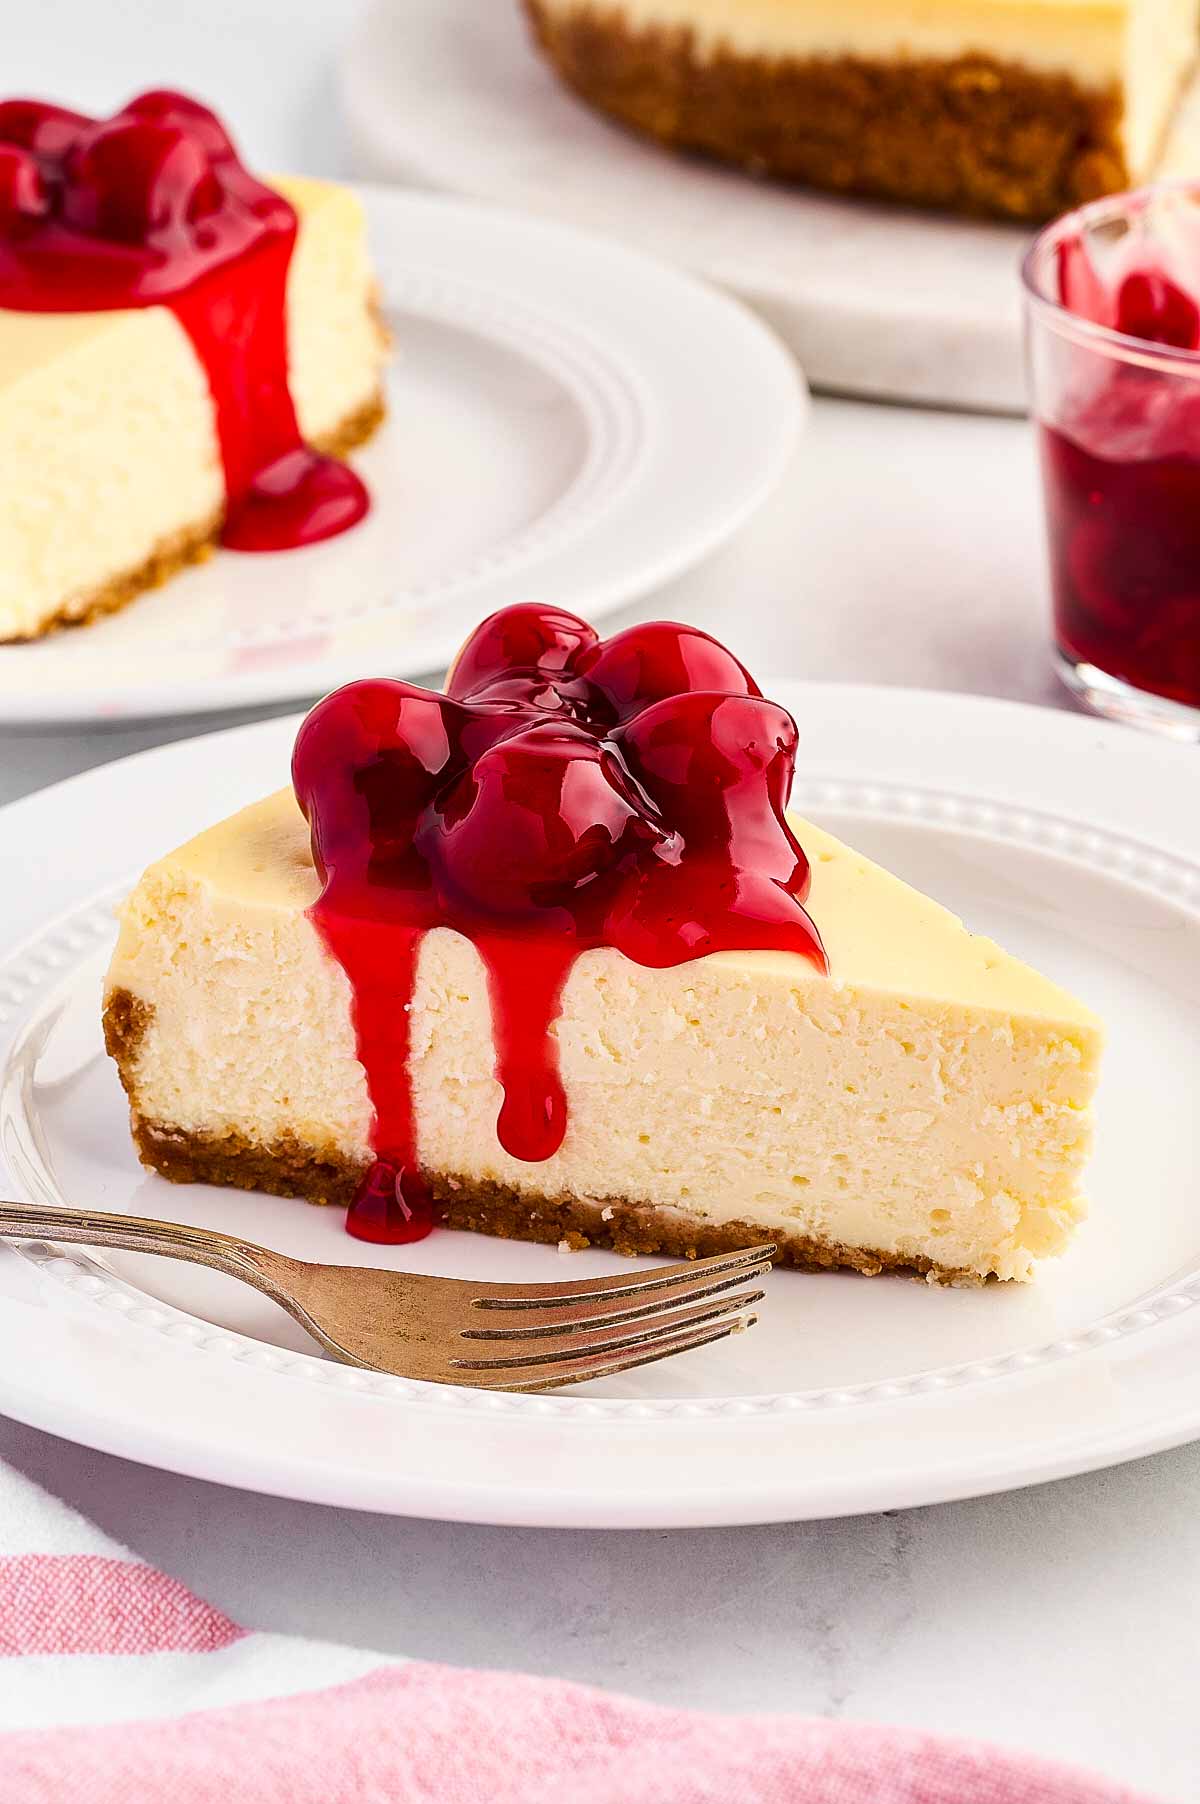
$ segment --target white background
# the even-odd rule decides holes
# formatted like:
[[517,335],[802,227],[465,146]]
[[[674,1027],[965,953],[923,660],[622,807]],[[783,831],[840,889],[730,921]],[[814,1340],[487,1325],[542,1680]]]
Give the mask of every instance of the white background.
[[[1200,1452],[1190,1447],[1111,1472],[1000,1498],[826,1524],[636,1535],[507,1531],[356,1516],[249,1496],[153,1472],[0,1421],[0,1453],[241,1621],[460,1663],[509,1667],[582,1679],[660,1700],[726,1710],[789,1710],[881,1719],[982,1736],[1068,1758],[1180,1800],[1195,1796],[1200,1753],[1194,1690],[1200,1606]],[[1031,440],[1024,423],[822,400],[787,484],[747,530],[703,570],[629,613],[686,616],[724,636],[764,681],[791,674],[967,690],[1063,706],[1049,671],[1041,537]],[[102,111],[150,83],[188,86],[229,114],[249,159],[264,167],[347,174],[336,104],[335,60],[355,10],[332,0],[43,0],[4,17],[3,86]],[[193,727],[45,735],[0,733],[0,801]]]

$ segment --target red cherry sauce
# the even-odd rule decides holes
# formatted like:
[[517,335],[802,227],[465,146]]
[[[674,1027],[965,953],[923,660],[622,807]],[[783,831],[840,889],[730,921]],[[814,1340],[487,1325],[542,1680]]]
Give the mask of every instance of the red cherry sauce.
[[788,712],[766,700],[731,653],[697,629],[665,623],[636,627],[603,642],[585,622],[551,608],[513,607],[484,622],[460,652],[444,696],[390,679],[355,683],[326,698],[308,715],[296,742],[292,775],[324,888],[311,917],[351,982],[358,1049],[373,1106],[375,1164],[350,1211],[349,1230],[370,1239],[410,1238],[433,1223],[433,1207],[421,1178],[409,1080],[409,1013],[421,936],[433,925],[451,926],[475,943],[487,971],[497,1076],[503,1093],[496,1133],[510,1155],[529,1162],[549,1159],[565,1138],[568,1111],[551,1030],[574,960],[589,948],[612,946],[643,966],[666,968],[727,948],[796,951],[825,971],[822,943],[803,906],[810,869],[783,816],[793,774],[797,730]]
[[182,94],[159,90],[141,95],[110,120],[96,120],[36,101],[0,102],[0,308],[38,312],[102,311],[158,305],[168,307],[185,330],[205,371],[213,400],[227,496],[223,543],[244,551],[282,550],[330,537],[360,521],[370,504],[361,481],[347,466],[307,449],[301,438],[288,382],[286,283],[298,226],[293,207],[247,172],[216,115]]
[[[1146,692],[1200,708],[1200,372],[1175,376],[1092,354],[1080,362],[1086,380],[1059,402],[1056,422],[1040,427],[1041,457],[1047,503],[1057,642],[1073,662],[1087,663]],[[1200,350],[1200,310],[1191,295],[1157,269],[1133,268],[1111,284],[1102,281],[1080,240],[1061,246],[1059,268],[1060,299],[1073,313],[1150,343],[1190,351]]]

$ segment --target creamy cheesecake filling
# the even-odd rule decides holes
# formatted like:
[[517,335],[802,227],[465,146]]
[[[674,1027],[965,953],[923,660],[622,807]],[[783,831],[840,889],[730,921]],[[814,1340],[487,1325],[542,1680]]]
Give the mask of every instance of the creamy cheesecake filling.
[[[793,823],[814,861],[810,906],[830,952],[830,979],[793,954],[723,953],[669,970],[650,971],[605,948],[582,954],[568,980],[555,1032],[571,1114],[561,1150],[537,1165],[515,1160],[499,1146],[489,997],[478,953],[462,936],[438,928],[424,936],[412,1009],[412,1080],[421,1162],[464,1225],[496,1226],[537,1239],[589,1221],[588,1237],[632,1244],[628,1204],[678,1225],[671,1247],[719,1245],[722,1226],[741,1222],[786,1241],[799,1263],[900,1264],[947,1274],[1028,1278],[1035,1260],[1061,1250],[1082,1213],[1077,1181],[1087,1153],[1099,1031],[1092,1017],[1066,994],[810,823]],[[343,1170],[345,1186],[372,1161],[372,1111],[353,1029],[349,984],[305,915],[319,891],[302,818],[286,791],[222,824],[149,871],[125,905],[108,994],[135,998],[145,1015],[122,1069],[147,1156],[167,1171],[201,1147],[239,1149],[254,1182],[268,1184],[272,1167],[248,1152],[286,1145],[317,1171],[307,1193],[321,1196],[328,1170]],[[237,1182],[234,1155],[206,1172]]]
[[164,308],[107,316],[0,313],[0,442],[7,467],[29,475],[8,485],[0,515],[0,640],[35,636],[52,617],[86,614],[101,586],[144,565],[160,545],[184,534],[203,541],[223,514],[224,490],[210,402],[202,369],[177,322]]

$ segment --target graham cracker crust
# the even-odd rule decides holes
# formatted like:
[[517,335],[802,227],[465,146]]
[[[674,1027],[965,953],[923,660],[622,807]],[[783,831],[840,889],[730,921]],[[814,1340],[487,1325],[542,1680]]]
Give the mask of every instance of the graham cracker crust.
[[586,0],[566,12],[541,0],[523,0],[536,40],[562,79],[590,105],[666,146],[704,153],[761,174],[838,192],[987,216],[1038,223],[1082,202],[1131,185],[1119,134],[1124,109],[1120,90],[1085,88],[1066,76],[1042,73],[975,52],[954,58],[865,59],[852,56],[773,58],[740,55],[723,46],[702,53],[689,27],[632,27],[618,6]]
[[[87,596],[68,599],[56,613],[31,632],[0,637],[0,644],[32,643],[62,629],[90,625],[105,616],[119,611],[149,589],[160,587],[187,566],[208,559],[217,545],[224,522],[223,507],[202,521],[160,539],[144,562],[105,583]],[[371,399],[348,415],[335,430],[313,441],[313,448],[333,457],[342,457],[369,439],[384,419],[386,411],[382,386]]]
[[[605,1247],[627,1256],[642,1254],[689,1260],[750,1246],[769,1238],[761,1224],[735,1220],[714,1224],[624,1197],[598,1198],[542,1194],[455,1173],[425,1171],[439,1223],[447,1227],[536,1243]],[[352,1161],[334,1147],[315,1148],[287,1135],[266,1146],[235,1132],[218,1135],[194,1132],[142,1117],[136,1104],[136,1064],[152,1010],[126,990],[116,990],[107,999],[104,1011],[105,1042],[131,1103],[131,1133],[141,1162],[175,1184],[204,1183],[305,1199],[313,1204],[348,1206],[371,1160]],[[772,1229],[769,1236],[778,1246],[778,1265],[806,1271],[848,1269],[872,1277],[888,1272],[956,1286],[981,1284],[978,1274],[942,1266],[922,1256],[908,1258]]]

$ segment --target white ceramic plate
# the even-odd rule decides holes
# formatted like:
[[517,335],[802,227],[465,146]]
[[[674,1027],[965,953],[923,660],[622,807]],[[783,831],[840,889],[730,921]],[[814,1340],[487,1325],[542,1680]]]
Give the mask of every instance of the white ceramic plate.
[[[1200,1118],[1195,1107],[1196,1046],[1200,1043],[1200,833],[1194,752],[1079,717],[971,698],[823,685],[779,685],[801,726],[804,766],[795,801],[1091,1000],[1111,1027],[1088,1225],[1035,1285],[945,1291],[902,1280],[774,1273],[761,1323],[750,1335],[569,1395],[497,1398],[348,1371],[314,1356],[297,1328],[253,1293],[181,1265],[117,1255],[109,1263],[43,1248],[0,1251],[0,1410],[107,1450],[221,1481],[350,1506],[491,1522],[625,1526],[731,1523],[881,1509],[1008,1487],[1129,1458],[1200,1434]],[[113,933],[108,904],[146,859],[283,777],[295,722],[276,721],[155,750],[11,805],[0,816],[0,1154],[18,1194],[231,1227],[297,1254],[497,1279],[554,1279],[566,1266],[558,1251],[442,1232],[400,1256],[349,1241],[334,1211],[207,1188],[175,1188],[139,1169],[127,1138],[123,1100],[99,1039],[99,983]],[[591,1251],[570,1258],[571,1277],[619,1268],[614,1256]]]
[[370,483],[376,506],[362,527],[319,547],[277,555],[219,554],[106,621],[30,645],[0,647],[0,724],[101,721],[242,707],[309,696],[365,673],[416,676],[442,670],[477,619],[500,606],[539,596],[595,619],[680,573],[726,539],[767,496],[791,455],[806,404],[802,380],[777,340],[744,308],[667,266],[580,232],[462,202],[377,189],[364,190],[383,305],[398,348],[388,381],[389,421],[355,461]]
[[709,277],[754,305],[794,347],[813,385],[854,393],[973,408],[1024,409],[1018,271],[1027,229],[962,220],[752,181],[739,172],[669,154],[606,122],[569,93],[532,49],[518,0],[374,0],[346,51],[342,96],[359,166],[368,172],[484,198],[612,233]]

